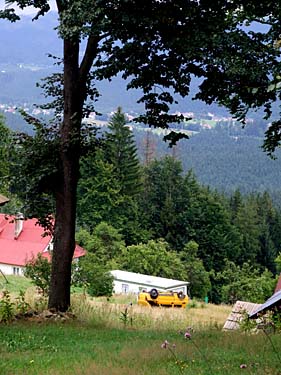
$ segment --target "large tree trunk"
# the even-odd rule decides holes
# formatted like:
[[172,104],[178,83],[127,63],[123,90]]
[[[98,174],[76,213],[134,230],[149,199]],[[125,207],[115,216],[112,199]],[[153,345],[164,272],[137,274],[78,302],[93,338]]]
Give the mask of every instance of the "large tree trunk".
[[79,41],[72,39],[70,40],[64,40],[64,111],[62,124],[60,130],[60,139],[61,143],[60,148],[61,176],[56,194],[56,207],[54,237],[54,245],[52,261],[52,269],[50,291],[48,307],[60,311],[66,311],[70,305],[70,295],[71,265],[75,247],[76,196],[77,185],[79,172],[80,142],[80,132],[82,116],[82,108],[81,97],[79,87]]

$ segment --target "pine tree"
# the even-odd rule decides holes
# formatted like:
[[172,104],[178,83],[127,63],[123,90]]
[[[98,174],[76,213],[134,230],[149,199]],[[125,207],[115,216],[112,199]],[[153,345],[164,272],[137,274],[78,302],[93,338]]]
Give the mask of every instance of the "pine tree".
[[136,195],[140,189],[140,168],[137,153],[137,149],[134,141],[132,132],[126,124],[127,122],[125,115],[119,106],[116,112],[112,117],[108,127],[110,129],[106,134],[106,159],[114,168],[114,175],[120,183],[121,189],[120,194],[132,197]]
[[126,125],[126,118],[119,107],[117,111],[113,116],[109,124],[109,130],[106,134],[104,149],[99,151],[92,157],[88,156],[82,160],[80,169],[81,177],[78,187],[78,204],[77,208],[79,224],[91,231],[101,222],[104,221],[118,229],[123,236],[127,244],[131,244],[146,239],[147,235],[140,226],[137,202],[136,199],[141,187],[140,170],[136,148],[131,130]]
[[119,217],[116,215],[115,210],[123,199],[120,193],[121,188],[119,183],[114,177],[114,169],[112,164],[108,163],[105,159],[103,150],[99,150],[93,155],[89,155],[81,160],[80,172],[81,176],[78,186],[77,193],[78,198],[77,209],[78,223],[91,232],[100,222],[104,221],[118,226]]

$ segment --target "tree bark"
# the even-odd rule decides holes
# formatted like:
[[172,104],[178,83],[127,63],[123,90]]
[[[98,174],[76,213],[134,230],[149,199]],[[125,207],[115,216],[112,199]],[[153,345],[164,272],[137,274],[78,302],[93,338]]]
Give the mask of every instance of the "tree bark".
[[[49,300],[48,307],[59,311],[66,311],[70,306],[71,265],[75,247],[75,227],[76,217],[77,187],[79,176],[79,163],[81,151],[81,128],[83,113],[83,106],[87,96],[87,79],[94,60],[97,55],[99,42],[103,36],[101,35],[89,35],[84,56],[79,67],[79,57],[80,35],[73,35],[63,39],[64,51],[63,49],[64,79],[64,103],[63,120],[60,129],[60,178],[57,182],[57,188],[55,196],[56,204],[54,235],[54,242]],[[57,0],[57,6],[60,15],[64,11],[66,6],[65,2]]]
[[60,152],[61,174],[55,198],[56,200],[56,208],[54,234],[54,244],[52,262],[52,269],[50,290],[48,307],[60,311],[65,311],[69,308],[70,304],[71,265],[75,247],[76,196],[79,171],[80,145],[80,132],[82,117],[82,106],[79,82],[79,40],[74,38],[72,39],[64,40],[64,107],[63,120],[60,129]]

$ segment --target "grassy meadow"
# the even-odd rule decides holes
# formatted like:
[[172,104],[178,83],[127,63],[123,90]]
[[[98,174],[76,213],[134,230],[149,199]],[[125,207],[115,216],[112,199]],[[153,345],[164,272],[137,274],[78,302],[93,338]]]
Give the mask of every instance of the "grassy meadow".
[[[115,297],[109,300],[101,298],[94,299],[78,293],[72,295],[72,310],[76,317],[74,320],[66,319],[53,320],[34,318],[25,321],[20,320],[7,324],[0,324],[0,375],[34,374],[43,375],[77,374],[82,375],[175,375],[179,374],[206,375],[234,374],[281,375],[281,362],[278,350],[281,344],[281,336],[277,334],[268,336],[261,332],[257,334],[248,334],[241,332],[223,332],[222,327],[231,309],[229,306],[216,306],[193,301],[187,309],[148,308],[136,305],[135,297]],[[36,300],[34,287],[26,286],[26,301],[33,305]],[[192,337],[183,337],[188,328]],[[166,339],[170,344],[163,345]]]

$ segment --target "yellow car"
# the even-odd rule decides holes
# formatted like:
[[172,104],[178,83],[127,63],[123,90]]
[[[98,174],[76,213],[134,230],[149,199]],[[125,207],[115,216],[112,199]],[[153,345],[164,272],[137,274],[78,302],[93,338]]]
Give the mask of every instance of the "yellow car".
[[180,292],[167,291],[163,292],[159,291],[158,290],[153,288],[148,292],[144,291],[144,292],[139,293],[138,300],[138,305],[149,306],[153,306],[174,307],[178,307],[185,308],[188,302],[188,296],[186,296],[183,292],[179,291]]

